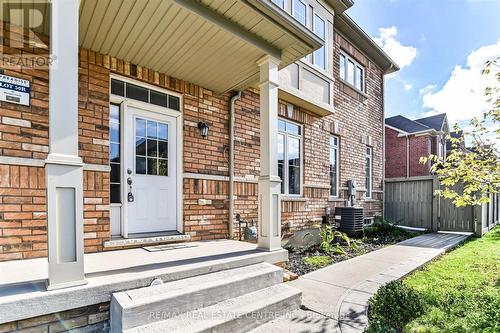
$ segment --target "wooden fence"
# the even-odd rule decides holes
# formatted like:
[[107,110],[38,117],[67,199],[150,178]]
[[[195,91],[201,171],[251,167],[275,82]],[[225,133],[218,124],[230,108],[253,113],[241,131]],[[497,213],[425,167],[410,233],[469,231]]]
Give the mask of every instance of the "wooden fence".
[[436,176],[424,176],[426,177],[394,178],[385,180],[385,192],[384,215],[386,219],[403,226],[422,228],[435,231],[449,231],[472,232],[481,235],[493,227],[499,220],[499,211],[500,203],[498,195],[492,195],[489,204],[471,207],[455,207],[451,201],[434,195],[434,191],[439,188],[439,182]]

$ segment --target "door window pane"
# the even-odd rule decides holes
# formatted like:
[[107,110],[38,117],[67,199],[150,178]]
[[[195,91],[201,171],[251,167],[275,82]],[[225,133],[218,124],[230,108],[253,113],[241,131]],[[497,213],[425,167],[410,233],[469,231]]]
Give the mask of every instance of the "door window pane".
[[120,165],[115,163],[113,163],[109,166],[111,167],[110,180],[111,183],[119,183],[120,181]]
[[119,122],[113,121],[110,120],[110,141],[113,142],[119,142],[120,140],[120,126]]
[[121,174],[120,170],[121,166],[120,161],[121,138],[120,123],[120,106],[116,104],[110,104],[110,117],[109,121],[110,135],[109,158],[111,171],[110,172],[110,203],[121,203],[120,195],[121,181]]
[[163,93],[152,90],[150,92],[150,99],[151,99],[150,103],[153,104],[163,107],[167,107],[168,105],[168,95]]
[[111,182],[110,187],[110,202],[113,203],[119,203],[121,202],[120,197],[121,197],[120,192],[120,184],[112,184]]
[[154,121],[149,121],[148,119],[147,124],[147,136],[148,138],[152,138],[156,139],[157,137],[157,123]]
[[121,144],[117,143],[110,142],[110,162],[120,163],[120,145]]
[[168,126],[165,124],[159,123],[158,126],[158,138],[164,140],[168,140]]
[[136,155],[146,156],[146,139],[142,137],[136,137]]
[[148,103],[149,101],[149,89],[139,86],[133,84],[127,83],[126,86],[126,97]]
[[[136,159],[136,174],[142,174],[168,176],[168,139],[168,124],[154,121],[137,118],[136,121],[136,141],[135,145]],[[147,137],[141,136],[146,135]]]
[[148,158],[147,161],[147,174],[150,175],[157,175],[158,173],[158,163],[156,158]]
[[142,119],[136,119],[136,136],[146,137],[146,121]]
[[158,148],[157,145],[158,141],[156,140],[148,139],[147,142],[147,156],[150,157],[156,157],[157,155]]
[[169,95],[169,98],[168,107],[171,109],[178,111],[180,110],[180,101],[179,97]]
[[168,176],[168,160],[164,159],[159,159],[158,162],[159,163],[158,168],[158,175],[163,176]]
[[162,107],[169,108],[173,110],[180,111],[180,98],[154,89],[150,89],[145,87],[116,79],[111,79],[111,84],[110,86],[111,94],[122,96],[140,101],[147,103],[153,104]]
[[168,142],[162,141],[158,141],[158,157],[163,158],[167,158],[168,156]]
[[146,158],[137,156],[136,159],[136,174],[146,174]]
[[122,96],[125,96],[125,82],[114,79],[111,79],[111,94]]

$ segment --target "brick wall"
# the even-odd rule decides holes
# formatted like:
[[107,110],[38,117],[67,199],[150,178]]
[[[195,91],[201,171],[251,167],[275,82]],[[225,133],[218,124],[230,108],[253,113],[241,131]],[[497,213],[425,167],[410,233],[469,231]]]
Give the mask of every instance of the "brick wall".
[[0,261],[46,256],[47,250],[47,242],[45,192],[45,172],[44,168],[38,167],[33,167],[9,165],[0,165]]
[[408,157],[407,154],[408,144],[407,137],[398,137],[399,132],[390,128],[386,127],[385,132],[385,148],[386,152],[385,157],[385,174],[386,178],[404,177],[408,177],[407,162]]
[[431,153],[431,143],[432,137],[428,135],[422,136],[411,136],[410,139],[409,149],[410,161],[410,177],[417,176],[425,176],[430,174],[430,168],[428,163],[424,164],[420,164],[420,157],[425,156],[429,156]]
[[[184,170],[188,175],[183,182],[184,212],[184,229],[194,240],[226,238],[228,234],[228,155],[229,141],[228,130],[230,93],[219,96],[206,89],[130,63],[86,50],[81,50],[79,73],[79,153],[87,165],[84,174],[84,223],[86,252],[103,251],[103,242],[109,239],[109,175],[105,168],[109,163],[109,74],[114,73],[183,94]],[[339,79],[335,83],[335,113],[322,118],[295,106],[290,114],[285,102],[280,101],[279,114],[303,125],[304,166],[303,171],[303,197],[298,200],[284,197],[282,204],[282,222],[286,233],[320,222],[326,208],[344,204],[346,180],[353,179],[359,184],[358,201],[366,210],[366,215],[382,214],[382,177],[383,111],[382,70],[340,35],[336,33],[333,58],[334,76],[338,78],[338,56],[341,48],[366,67],[366,93],[360,93]],[[46,219],[42,205],[36,207],[37,217],[20,204],[10,204],[9,200],[25,200],[27,204],[44,205],[43,167],[36,167],[37,181],[27,189],[16,192],[11,170],[14,166],[0,168],[1,209],[7,213],[27,215],[7,215],[10,225],[1,228],[0,241],[0,260],[46,256]],[[236,104],[235,145],[235,213],[240,213],[244,219],[257,221],[257,180],[260,162],[259,100],[258,91],[248,88]],[[27,137],[30,144],[35,143],[47,148],[48,127],[47,94],[48,89],[47,72],[30,72],[22,68],[12,75],[24,75],[37,85],[32,93],[37,101],[30,107],[15,106],[5,103],[0,104],[0,116],[8,122],[17,121],[37,128],[5,124],[0,143],[8,146]],[[335,199],[329,198],[329,138],[333,133],[340,138],[340,197]],[[365,174],[365,153],[367,145],[373,147],[373,199],[362,200]],[[200,120],[208,122],[211,130],[206,140],[200,137],[197,125]],[[4,156],[17,156],[23,152],[22,146],[16,149],[1,147]],[[46,152],[30,152],[29,157],[41,160],[46,157]],[[6,239],[14,237],[18,247],[5,247]],[[199,205],[198,199],[211,199],[212,205]],[[7,135],[16,133],[22,138],[17,140]],[[209,175],[212,179],[199,179]],[[238,237],[236,224],[234,237]],[[12,196],[19,199],[7,199]]]
[[[1,68],[5,74],[29,80],[31,84],[30,106],[15,105],[10,103],[0,102],[0,156],[11,158],[21,158],[20,163],[11,165],[5,164],[0,166],[0,261],[47,256],[46,210],[45,201],[45,172],[43,164],[48,152],[48,138],[49,134],[48,121],[48,70],[17,65],[2,62]],[[90,164],[92,169],[109,166],[109,91],[109,69],[105,67],[104,57],[82,49],[80,54],[79,75],[79,154],[85,163]],[[84,170],[84,224],[85,252],[93,252],[102,250],[104,241],[109,240],[109,172]],[[47,56],[47,50],[27,48],[21,50],[8,48],[11,40],[22,41],[23,33],[26,37],[27,31],[14,26],[2,23],[3,40],[2,51],[16,59],[24,59],[35,56]],[[47,36],[39,35],[40,39],[48,44]]]

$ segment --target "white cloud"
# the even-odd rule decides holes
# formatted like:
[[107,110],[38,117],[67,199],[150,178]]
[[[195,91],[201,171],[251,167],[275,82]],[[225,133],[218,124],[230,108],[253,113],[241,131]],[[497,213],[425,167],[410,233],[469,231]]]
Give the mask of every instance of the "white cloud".
[[398,29],[394,26],[391,27],[379,28],[379,36],[372,39],[396,62],[401,69],[408,66],[412,63],[415,58],[417,54],[417,49],[412,46],[405,46],[400,43],[396,38],[398,34]]
[[468,55],[466,64],[464,66],[458,65],[455,67],[450,77],[440,90],[435,91],[435,86],[431,89],[432,85],[425,87],[420,90],[422,97],[423,106],[430,110],[427,115],[439,113],[447,113],[450,124],[467,120],[479,116],[489,108],[484,95],[485,89],[487,87],[495,85],[495,79],[493,75],[486,76],[481,74],[481,71],[484,67],[486,61],[498,56],[500,56],[500,39],[497,43],[481,47]]
[[418,90],[420,95],[424,95],[429,93],[433,91],[437,88],[437,85],[435,84],[430,84],[432,85],[428,85]]
[[410,91],[412,89],[412,85],[408,83],[407,82],[404,86],[404,90],[406,91]]

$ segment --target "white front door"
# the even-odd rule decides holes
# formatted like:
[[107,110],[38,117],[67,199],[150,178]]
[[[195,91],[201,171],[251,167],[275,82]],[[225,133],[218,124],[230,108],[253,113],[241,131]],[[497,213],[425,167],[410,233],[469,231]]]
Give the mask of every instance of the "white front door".
[[[177,179],[177,132],[177,118],[129,106],[126,115],[126,132],[128,145],[125,169],[126,178],[124,184],[126,191],[124,201],[127,206],[127,234],[177,230],[177,197],[176,193]],[[131,182],[131,188],[127,182]]]

